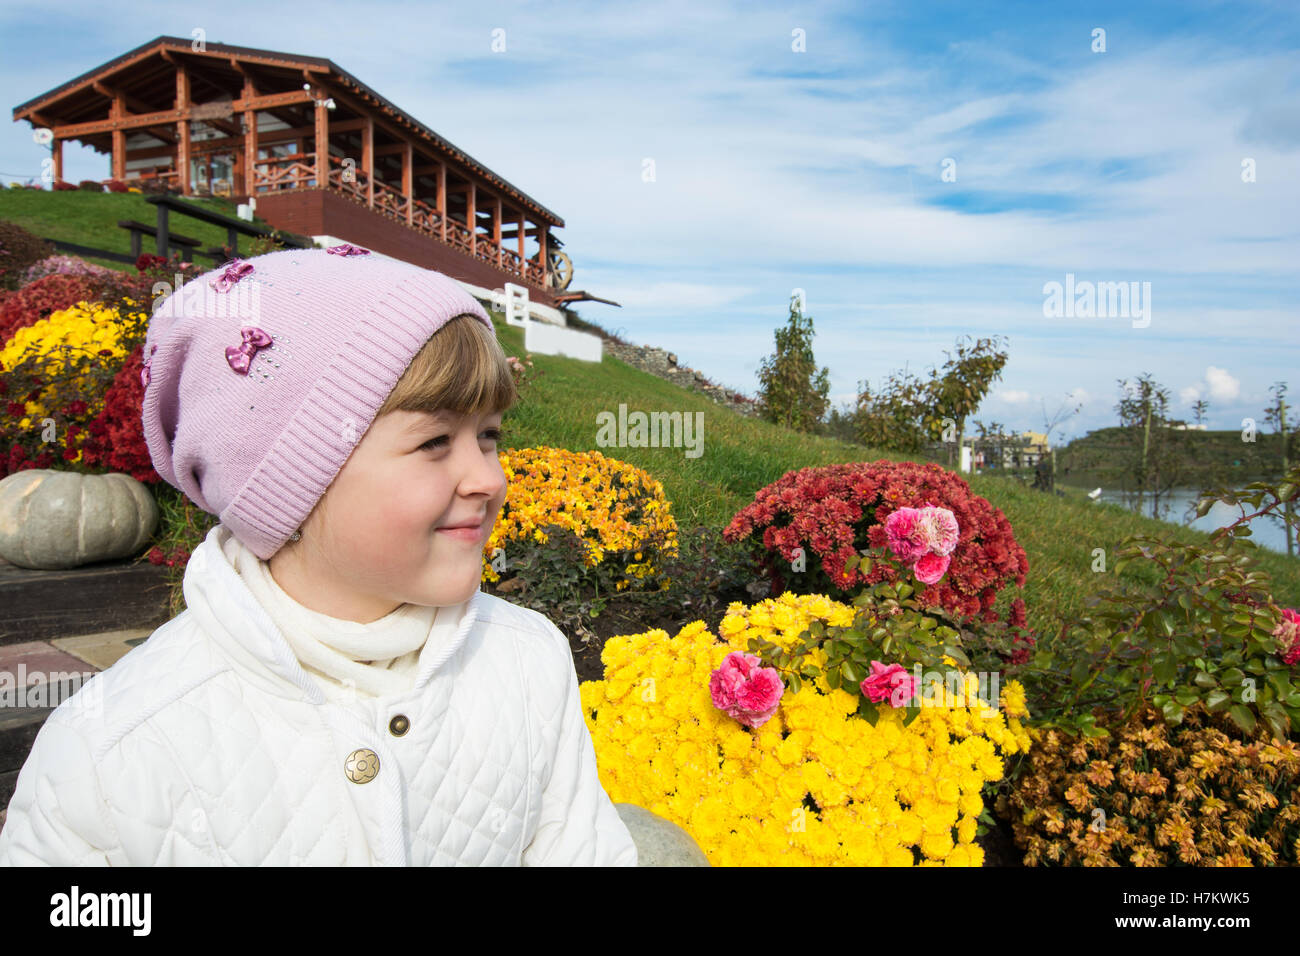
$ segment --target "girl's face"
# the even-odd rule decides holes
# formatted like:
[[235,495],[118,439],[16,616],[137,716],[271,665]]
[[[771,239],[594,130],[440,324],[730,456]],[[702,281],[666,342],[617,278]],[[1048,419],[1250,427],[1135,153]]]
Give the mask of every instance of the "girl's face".
[[[507,482],[497,454],[501,413],[466,416],[442,410],[436,414],[396,411],[375,420],[302,528],[302,541],[282,547],[269,561],[272,577],[291,598],[310,609],[345,620],[370,623],[392,612],[402,603],[441,607],[465,602],[480,585],[484,547],[506,498]],[[475,524],[471,532],[442,530],[445,526]]]

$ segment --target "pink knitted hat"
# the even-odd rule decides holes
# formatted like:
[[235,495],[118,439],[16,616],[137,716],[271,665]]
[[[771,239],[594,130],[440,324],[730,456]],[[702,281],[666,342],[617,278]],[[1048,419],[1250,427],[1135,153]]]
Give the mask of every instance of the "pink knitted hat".
[[304,522],[368,430],[377,411],[429,337],[455,316],[468,313],[494,328],[482,306],[448,276],[344,244],[327,249],[287,250],[235,261],[187,283],[160,303],[150,319],[144,349],[142,421],[151,460],[159,475],[226,526],[261,559],[268,560]]

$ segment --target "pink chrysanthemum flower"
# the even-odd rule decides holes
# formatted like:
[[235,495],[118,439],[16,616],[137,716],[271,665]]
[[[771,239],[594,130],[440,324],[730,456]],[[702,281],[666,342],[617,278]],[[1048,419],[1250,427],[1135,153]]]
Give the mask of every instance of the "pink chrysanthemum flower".
[[1282,609],[1283,619],[1275,629],[1272,634],[1278,638],[1283,662],[1290,666],[1300,662],[1300,613],[1293,609]]
[[921,536],[927,542],[930,551],[942,555],[950,555],[955,548],[959,537],[958,523],[950,509],[928,506],[920,510],[917,521]]
[[912,565],[931,549],[920,525],[920,510],[909,507],[902,507],[893,512],[886,518],[884,525],[890,549],[904,564]]

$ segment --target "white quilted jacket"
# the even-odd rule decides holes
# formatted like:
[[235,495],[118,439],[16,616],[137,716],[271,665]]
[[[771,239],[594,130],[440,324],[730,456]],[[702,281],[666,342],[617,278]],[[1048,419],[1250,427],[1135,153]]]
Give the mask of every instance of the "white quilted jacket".
[[636,846],[599,780],[568,641],[545,616],[476,590],[454,636],[437,654],[423,654],[414,689],[401,697],[329,704],[215,541],[219,525],[191,556],[184,583],[187,608],[49,715],[18,778],[0,841],[0,865],[637,865]]

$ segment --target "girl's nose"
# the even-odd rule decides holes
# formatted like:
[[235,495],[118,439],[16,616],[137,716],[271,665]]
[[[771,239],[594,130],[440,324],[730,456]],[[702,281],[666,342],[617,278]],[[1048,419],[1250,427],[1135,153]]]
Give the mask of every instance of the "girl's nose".
[[506,482],[505,476],[496,451],[485,451],[475,442],[472,450],[466,453],[472,456],[466,471],[462,473],[461,488],[464,494],[486,494],[490,497],[500,493]]

